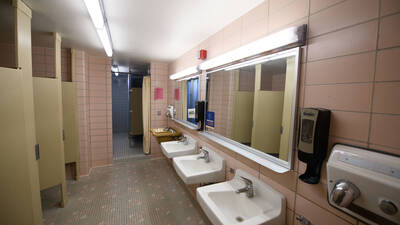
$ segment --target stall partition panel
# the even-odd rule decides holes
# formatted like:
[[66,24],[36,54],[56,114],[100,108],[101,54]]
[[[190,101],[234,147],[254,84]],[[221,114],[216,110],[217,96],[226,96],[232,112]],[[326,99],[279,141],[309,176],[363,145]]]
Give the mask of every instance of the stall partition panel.
[[66,164],[70,163],[74,163],[75,173],[75,180],[79,179],[79,148],[78,125],[77,103],[76,88],[76,84],[72,82],[62,82],[62,93],[63,115],[63,123],[64,127],[63,131],[64,145],[64,156]]
[[35,111],[36,133],[37,141],[40,146],[39,173],[40,185],[41,190],[58,185],[61,185],[62,197],[62,203],[65,193],[65,174],[64,147],[62,131],[62,107],[60,107],[60,90],[59,79],[45,78],[34,77],[33,80],[34,105]]

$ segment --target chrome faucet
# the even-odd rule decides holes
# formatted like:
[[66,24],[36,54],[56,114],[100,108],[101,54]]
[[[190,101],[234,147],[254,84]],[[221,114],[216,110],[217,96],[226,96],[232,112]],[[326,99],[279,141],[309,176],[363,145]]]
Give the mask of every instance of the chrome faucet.
[[179,142],[181,142],[185,145],[188,145],[189,144],[188,140],[186,136],[182,136],[179,138]]
[[243,188],[236,190],[236,193],[241,193],[246,192],[247,197],[250,198],[254,197],[254,191],[253,182],[250,180],[246,178],[241,176],[241,178],[244,182],[246,186]]
[[205,155],[197,157],[197,159],[204,159],[206,163],[209,163],[210,162],[209,153],[209,152],[201,147],[200,148],[200,149],[203,153]]

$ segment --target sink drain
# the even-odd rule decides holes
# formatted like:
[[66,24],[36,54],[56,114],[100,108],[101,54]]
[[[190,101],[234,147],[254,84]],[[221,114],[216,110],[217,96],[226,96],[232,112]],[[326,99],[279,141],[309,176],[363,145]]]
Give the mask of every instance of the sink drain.
[[236,221],[241,222],[243,221],[243,218],[239,216],[237,218],[236,216]]

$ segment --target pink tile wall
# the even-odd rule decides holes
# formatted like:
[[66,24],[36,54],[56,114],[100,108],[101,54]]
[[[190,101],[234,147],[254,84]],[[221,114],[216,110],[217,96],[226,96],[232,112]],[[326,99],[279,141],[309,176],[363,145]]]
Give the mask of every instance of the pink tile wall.
[[75,50],[75,56],[72,60],[74,61],[74,70],[76,78],[74,82],[76,83],[77,91],[78,118],[79,128],[80,156],[80,171],[81,175],[88,175],[92,166],[92,158],[90,141],[89,122],[89,105],[88,82],[88,65],[87,56],[84,51]]
[[112,164],[112,112],[111,83],[111,61],[109,58],[101,56],[94,56],[88,55],[88,83],[89,105],[89,120],[90,142],[93,167],[102,166]]
[[77,89],[78,103],[80,150],[80,164],[81,174],[85,175],[89,174],[91,168],[105,165],[112,164],[112,109],[111,86],[111,62],[109,58],[89,55],[83,51],[76,50],[74,59]]
[[[150,68],[151,76],[151,120],[150,127],[152,128],[167,127],[167,122],[166,111],[168,99],[167,95],[171,96],[168,90],[168,64],[160,62],[151,62]],[[156,138],[151,135],[151,156],[156,158],[157,157],[163,157],[160,146],[157,142]],[[163,88],[163,98],[155,100],[155,92],[156,88]]]
[[[32,46],[32,71],[34,77],[43,77],[54,78],[55,76],[54,68],[55,66],[54,48],[36,46]],[[70,49],[63,48],[61,51],[61,59],[62,81],[71,81],[71,58]]]
[[210,77],[210,93],[211,93],[209,101],[209,111],[214,112],[215,114],[215,121],[216,121],[214,129],[211,130],[226,137],[231,137],[232,115],[233,98],[235,86],[235,78],[234,71],[218,71],[215,75]]
[[[330,146],[337,142],[378,149],[400,155],[400,143],[399,139],[400,121],[399,95],[400,91],[400,77],[397,60],[400,56],[400,1],[390,0],[274,0],[269,0],[260,5],[225,28],[215,34],[170,64],[170,74],[199,63],[194,54],[201,48],[208,50],[210,59],[230,49],[243,45],[264,35],[294,25],[309,24],[308,45],[302,48],[302,54],[300,78],[299,107],[325,107],[332,110]],[[296,159],[294,170],[285,174],[277,174],[266,168],[233,153],[207,140],[203,140],[201,144],[207,145],[219,151],[227,160],[228,167],[241,168],[258,175],[263,180],[279,190],[288,198],[288,213],[287,224],[299,224],[294,217],[302,214],[315,225],[322,224],[361,224],[360,222],[330,206],[326,199],[326,176],[324,164],[321,182],[317,185],[308,185],[296,179],[305,169],[305,165]],[[200,139],[205,138],[181,127],[185,132],[191,132]],[[171,121],[170,125],[176,127],[181,126]],[[227,172],[227,177],[232,176]]]

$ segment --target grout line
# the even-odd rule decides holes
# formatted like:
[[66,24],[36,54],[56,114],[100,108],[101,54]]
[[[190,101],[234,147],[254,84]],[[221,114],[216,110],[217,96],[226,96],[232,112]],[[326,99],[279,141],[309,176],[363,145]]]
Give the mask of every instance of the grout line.
[[373,81],[370,81],[366,82],[345,82],[333,83],[329,83],[313,84],[305,84],[305,86],[326,86],[341,85],[345,85],[360,84],[369,84],[373,83]]
[[[336,6],[347,1],[348,0],[342,0],[342,1],[335,3],[329,6],[316,11],[315,12],[311,14],[311,11],[310,12],[309,16],[310,15],[311,16],[319,13],[325,10]],[[311,10],[311,6],[310,9]]]
[[323,36],[337,32],[345,30],[351,28],[368,23],[372,22],[376,20],[378,21],[379,19],[379,15],[378,13],[378,17],[376,17],[360,22],[346,26],[333,30],[323,33],[310,37],[308,38],[311,39],[318,38],[322,36]]
[[371,97],[370,113],[369,126],[367,144],[367,146],[370,147],[371,134],[372,130],[372,124],[374,100],[375,90],[375,83],[377,70],[378,58],[378,52],[379,42],[380,32],[381,20],[380,16],[381,10],[381,0],[379,1],[378,12],[378,16],[379,16],[377,32],[376,37],[375,61],[374,70],[373,83]]
[[[400,148],[386,145],[379,144],[373,143],[369,143],[372,145],[374,145],[384,147],[393,149],[398,150],[400,150]],[[377,150],[379,150],[378,148]],[[385,152],[387,152],[386,150]]]
[[[292,220],[294,224],[296,221],[296,213],[297,211],[296,204],[298,192],[299,174],[298,175],[299,167],[299,163],[297,163],[297,168],[295,168],[296,174],[295,190],[294,193],[295,194],[294,198],[294,202]],[[302,107],[304,107],[305,101],[306,85],[307,75],[306,77],[307,71],[307,67],[309,66],[305,62],[304,74],[302,74],[303,78],[303,85],[302,83],[303,92]],[[308,3],[309,9],[308,7],[307,28],[307,35],[309,32],[310,28],[309,24],[310,20],[311,0],[309,0]],[[307,37],[305,48],[306,48],[305,55],[305,60],[307,63],[308,56],[309,39]],[[298,116],[297,114],[298,119],[297,126],[298,128],[300,124],[300,110],[298,110]],[[295,154],[298,152],[297,147],[296,145],[295,149],[296,148]],[[294,157],[292,158],[296,159],[295,155]],[[303,58],[302,54],[301,57]],[[301,61],[301,60],[302,59],[298,60]],[[297,161],[299,161],[298,158]],[[297,136],[297,131],[296,134]]]
[[[380,17],[382,19],[392,16],[400,14],[400,11],[392,13],[382,16],[381,14]],[[380,15],[380,12],[379,13]]]
[[387,50],[398,49],[400,48],[400,45],[396,45],[391,47],[383,48],[376,50],[377,49],[364,51],[353,53],[347,54],[330,57],[317,59],[315,60],[308,60],[305,62],[302,63],[305,64],[323,61],[331,60],[333,59],[345,57],[359,55],[370,53],[377,51],[379,52]]
[[347,54],[339,55],[331,57],[322,58],[313,60],[307,60],[307,63],[311,63],[316,62],[328,60],[339,58],[349,56],[359,55],[369,53],[375,52],[377,50],[373,49],[375,50],[369,50],[358,52]]

